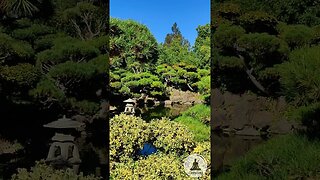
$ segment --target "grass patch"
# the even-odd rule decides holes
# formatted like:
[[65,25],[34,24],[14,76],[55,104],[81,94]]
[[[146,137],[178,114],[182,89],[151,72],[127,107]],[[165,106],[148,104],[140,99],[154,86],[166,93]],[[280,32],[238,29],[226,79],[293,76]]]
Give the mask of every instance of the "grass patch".
[[184,112],[183,111],[182,116],[187,116],[192,117],[192,118],[197,120],[207,125],[211,124],[210,123],[210,116],[211,111],[210,106],[209,106],[202,104],[198,104],[190,108]]
[[319,154],[320,145],[320,141],[310,141],[304,136],[291,134],[272,139],[265,144],[257,147],[251,151],[232,166],[230,172],[221,175],[216,178],[219,180],[230,180],[235,179],[242,180],[253,180],[257,179],[261,180],[268,179],[303,179],[307,177],[316,179],[320,178],[320,152]]
[[210,108],[211,107],[200,104],[195,106],[194,106],[182,113],[182,115],[175,119],[173,120],[180,123],[184,125],[191,131],[194,136],[194,140],[198,142],[202,142],[210,140],[210,126],[207,125],[203,122],[210,121]]

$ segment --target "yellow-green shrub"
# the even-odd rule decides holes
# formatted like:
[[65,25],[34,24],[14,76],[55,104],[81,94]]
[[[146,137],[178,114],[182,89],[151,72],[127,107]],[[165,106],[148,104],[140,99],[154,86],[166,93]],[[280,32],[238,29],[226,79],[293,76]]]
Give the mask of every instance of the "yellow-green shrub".
[[133,157],[138,150],[142,148],[144,143],[150,139],[150,132],[148,126],[148,124],[139,117],[122,114],[116,116],[110,120],[110,160],[119,162],[122,158],[129,157]]
[[167,153],[170,152],[174,152],[180,154],[191,152],[192,150],[195,146],[193,135],[185,126],[178,123],[170,120],[166,118],[163,118],[159,120],[154,120],[150,122],[149,126],[151,130],[152,134],[153,145],[158,149],[163,151]]
[[38,161],[35,166],[31,168],[31,172],[24,168],[18,169],[18,173],[12,176],[12,180],[43,180],[41,179],[50,180],[97,180],[101,178],[99,178],[92,176],[83,176],[82,172],[78,175],[77,175],[72,172],[74,171],[70,169],[64,170],[56,170],[54,169],[50,166],[46,165],[44,161]]
[[130,163],[118,163],[115,169],[111,171],[111,177],[114,179],[126,179],[130,180],[141,179],[147,180],[162,179],[183,179],[185,180],[192,179],[184,172],[183,161],[173,154],[168,154],[158,153],[149,156],[146,158],[142,158],[135,162],[131,161]]

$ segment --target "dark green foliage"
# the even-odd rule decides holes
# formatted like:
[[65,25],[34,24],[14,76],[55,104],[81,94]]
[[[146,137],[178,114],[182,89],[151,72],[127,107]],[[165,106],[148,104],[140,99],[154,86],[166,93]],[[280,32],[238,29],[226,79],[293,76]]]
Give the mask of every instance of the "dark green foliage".
[[141,90],[142,90],[146,91],[149,96],[153,97],[160,98],[160,99],[166,96],[165,91],[165,87],[158,77],[148,72],[144,72],[140,73],[136,73],[138,74],[130,73],[126,73],[124,77],[121,80],[121,90],[120,88],[119,92],[125,95],[128,95],[136,97],[140,97],[141,95]]
[[61,38],[66,36],[63,34],[47,34],[49,35],[45,35],[38,38],[34,41],[34,46],[33,48],[38,52],[39,52],[52,48],[54,46],[54,42],[57,38]]
[[245,91],[248,87],[249,83],[247,79],[247,75],[245,73],[245,65],[243,60],[237,57],[219,56],[219,61],[214,64],[214,75],[212,81],[215,87],[220,87],[220,89],[229,91],[237,93]]
[[293,51],[290,55],[289,61],[282,64],[278,67],[281,77],[280,81],[283,87],[283,92],[287,99],[297,105],[301,105],[318,102],[320,101],[320,90],[319,92],[320,84],[320,76],[318,76],[320,68],[320,47],[318,46],[308,48],[304,48]]
[[318,26],[315,26],[312,28],[314,32],[314,36],[313,39],[312,44],[320,44],[320,25],[316,25]]
[[223,18],[231,21],[237,21],[237,20],[241,14],[241,10],[240,5],[233,3],[221,3],[220,7],[219,5],[218,15]]
[[60,103],[62,104],[65,100],[66,97],[63,91],[64,90],[59,89],[54,83],[54,80],[49,78],[44,78],[37,84],[36,88],[35,88],[30,91],[30,95],[34,97],[36,99],[41,103],[42,103],[44,107],[49,107],[53,104],[56,103]]
[[319,17],[320,9],[320,4],[316,2],[315,1],[315,5],[307,8],[303,15],[299,18],[299,23],[311,26],[315,26],[320,25],[320,15]]
[[245,34],[245,30],[241,27],[227,24],[221,24],[217,29],[213,36],[213,45],[226,53],[230,53],[230,51],[232,52],[235,47],[234,46],[238,39]]
[[272,66],[273,64],[277,64],[282,62],[286,56],[288,54],[289,50],[286,43],[280,39],[275,36],[264,33],[253,33],[251,34],[247,34],[238,39],[237,43],[240,48],[243,48],[244,51],[249,52],[251,59],[250,66],[255,67],[261,68],[264,66]]
[[64,38],[58,38],[58,39],[54,41],[54,46],[50,49],[41,52],[37,54],[37,62],[38,66],[42,68],[42,70],[47,71],[51,68],[52,65],[56,65],[56,64],[68,61],[81,62],[85,62],[93,58],[98,56],[100,53],[98,49],[88,43],[89,42],[82,41],[68,37]]
[[268,67],[262,70],[257,72],[257,78],[264,86],[268,92],[270,92],[271,95],[276,95],[279,93],[280,89],[280,81],[279,83],[280,74],[277,68],[275,67]]
[[278,24],[277,19],[273,16],[264,12],[260,11],[252,11],[250,12],[244,13],[239,19],[241,26],[245,28],[247,32],[256,32],[261,33],[265,32],[271,34],[276,34],[276,25]]
[[293,24],[306,23],[306,25],[319,25],[319,18],[318,14],[320,1],[308,0],[303,1],[299,0],[284,0],[280,1],[276,0],[268,0],[270,1],[262,0],[230,0],[227,2],[232,2],[240,5],[241,9],[245,12],[258,10],[266,12],[276,17],[280,21],[285,22],[289,24]]
[[85,115],[93,115],[97,113],[99,109],[99,104],[95,102],[91,102],[86,100],[78,101],[74,98],[70,98],[66,100],[68,101],[67,102],[70,107],[70,109],[72,109],[76,111],[75,113],[77,113]]
[[17,39],[28,41],[29,43],[33,44],[34,41],[41,36],[48,34],[50,34],[54,33],[54,29],[51,27],[50,27],[43,25],[38,24],[34,24],[29,27],[21,29],[14,30],[12,33],[12,37],[16,38]]
[[320,144],[318,141],[311,141],[307,139],[307,137],[295,135],[284,135],[286,136],[273,138],[263,145],[257,147],[235,163],[233,165],[228,173],[220,175],[217,179],[222,180],[237,179],[241,180],[254,179],[260,180],[269,179],[289,179],[294,177],[305,178],[309,177],[310,178],[318,179],[320,176],[318,169],[319,169],[320,159],[318,151]]
[[300,122],[307,127],[306,132],[305,132],[311,139],[318,138],[320,137],[320,103],[318,102],[314,103],[313,103],[303,106],[301,106],[290,111],[289,117],[296,121]]
[[[31,47],[28,43],[14,39],[8,35],[3,33],[0,33],[0,63],[13,64],[18,60],[19,61],[28,59],[32,57],[34,53],[33,49]],[[12,61],[16,60],[15,61],[15,62]]]
[[5,66],[1,67],[0,65],[0,77],[2,81],[6,81],[8,83],[12,84],[13,86],[16,85],[15,89],[18,89],[24,87],[30,87],[28,88],[34,87],[35,83],[39,80],[40,74],[38,70],[32,65],[27,63],[22,63],[12,66]]
[[109,41],[109,40],[108,36],[99,36],[99,37],[92,39],[90,43],[95,47],[99,49],[101,53],[107,53],[107,49]]
[[304,46],[308,46],[313,42],[311,41],[315,38],[313,29],[307,26],[303,25],[286,25],[288,26],[284,26],[280,27],[280,38],[281,38],[286,41],[291,49],[299,48]]
[[195,91],[196,86],[196,82],[198,82],[200,78],[199,74],[198,74],[196,66],[190,65],[188,65],[184,63],[179,63],[171,66],[166,64],[164,64],[157,66],[156,72],[160,77],[161,79],[166,85],[171,86],[178,89]]
[[67,28],[65,28],[71,35],[79,38],[83,40],[91,39],[98,36],[102,34],[103,28],[105,28],[104,17],[102,8],[96,6],[91,3],[87,2],[78,2],[76,6],[75,7],[69,8],[63,11],[62,16],[62,24]]

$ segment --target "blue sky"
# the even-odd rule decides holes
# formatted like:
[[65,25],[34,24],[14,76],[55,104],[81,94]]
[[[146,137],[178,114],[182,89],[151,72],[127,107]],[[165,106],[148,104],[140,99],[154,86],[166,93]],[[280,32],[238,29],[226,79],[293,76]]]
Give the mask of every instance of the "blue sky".
[[164,41],[166,34],[171,33],[171,28],[174,22],[177,22],[179,28],[183,36],[193,45],[196,38],[197,34],[196,28],[200,25],[204,25],[210,22],[210,0],[110,0],[110,16],[113,17],[123,19],[132,19],[145,25],[148,27],[159,43]]

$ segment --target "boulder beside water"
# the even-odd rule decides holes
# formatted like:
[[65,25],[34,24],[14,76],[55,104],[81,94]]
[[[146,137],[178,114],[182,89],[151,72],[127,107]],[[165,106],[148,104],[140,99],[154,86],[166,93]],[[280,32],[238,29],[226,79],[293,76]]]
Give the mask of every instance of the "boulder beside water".
[[282,114],[286,110],[287,105],[283,97],[277,99],[273,99],[265,97],[261,97],[253,94],[244,94],[240,95],[236,94],[233,94],[229,92],[223,93],[217,89],[213,89],[213,96],[217,98],[212,98],[212,106],[213,108],[211,116],[213,120],[213,129],[216,131],[220,131],[230,133],[234,132],[235,134],[249,136],[257,136],[268,133],[275,134],[284,134],[292,132],[294,126],[298,126],[297,123],[291,122],[284,118]]

